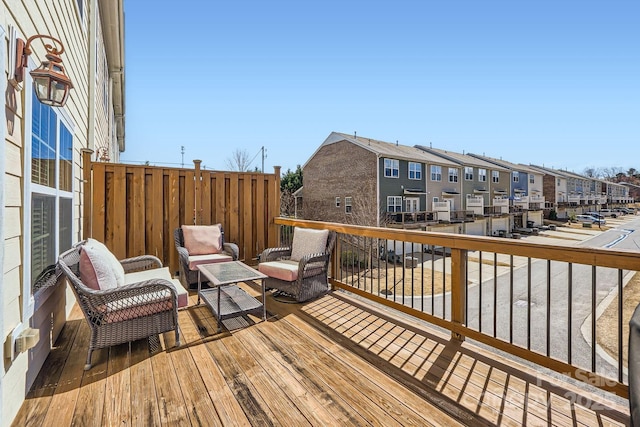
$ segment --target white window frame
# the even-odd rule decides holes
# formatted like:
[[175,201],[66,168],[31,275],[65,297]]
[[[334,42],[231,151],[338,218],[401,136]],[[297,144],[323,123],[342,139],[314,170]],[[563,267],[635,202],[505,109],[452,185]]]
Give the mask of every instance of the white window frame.
[[420,198],[416,197],[406,197],[404,200],[404,212],[419,212],[420,208]]
[[399,160],[395,159],[388,158],[384,158],[384,176],[387,178],[399,178]]
[[345,197],[344,200],[345,213],[347,214],[351,214],[352,212],[352,197]]
[[520,172],[514,171],[512,173],[512,181],[515,183],[519,183],[519,173]]
[[442,179],[442,167],[438,165],[431,165],[430,168],[430,173],[431,181],[441,181]]
[[408,165],[408,179],[411,180],[421,180],[422,178],[422,165],[421,163],[413,162],[409,162]]
[[341,199],[338,195],[336,198],[335,196],[335,207],[338,208],[341,206]]
[[473,167],[464,167],[465,179],[467,181],[473,181],[474,178]]
[[[32,286],[31,264],[32,256],[31,246],[32,242],[32,207],[31,200],[34,193],[55,197],[55,211],[54,226],[58,231],[60,216],[60,202],[62,198],[71,200],[72,204],[71,213],[71,228],[72,240],[77,237],[75,214],[74,194],[76,190],[75,160],[75,146],[72,141],[72,152],[71,191],[64,191],[59,189],[60,181],[59,155],[60,135],[60,124],[63,123],[75,141],[75,128],[70,117],[64,108],[54,108],[57,118],[56,131],[56,151],[57,155],[55,177],[56,188],[32,183],[32,144],[33,134],[32,130],[33,122],[33,98],[32,80],[29,73],[25,73],[24,89],[25,93],[25,115],[24,140],[29,142],[24,144],[24,158],[23,173],[24,177],[23,206],[22,220],[24,225],[23,258],[22,298],[23,302],[23,323],[32,317],[35,309],[35,301]],[[56,233],[55,250],[59,255],[59,237]],[[35,63],[29,57],[29,69],[35,68]]]
[[[391,212],[395,213],[398,212],[402,212],[403,205],[402,200],[402,196],[387,196],[387,212]],[[396,208],[400,208],[397,211]]]
[[535,184],[535,176],[533,174],[529,174],[529,183],[531,184]]
[[492,183],[499,183],[499,171],[492,171]]
[[456,168],[448,168],[448,178],[449,182],[452,182],[457,183],[458,181],[458,169]]
[[487,170],[485,169],[478,169],[478,181],[481,182],[486,182],[487,180]]

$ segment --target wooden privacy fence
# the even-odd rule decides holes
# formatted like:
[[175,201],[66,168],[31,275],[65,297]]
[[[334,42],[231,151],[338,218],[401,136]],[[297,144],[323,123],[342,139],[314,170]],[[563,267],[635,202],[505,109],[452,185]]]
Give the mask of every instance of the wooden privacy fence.
[[91,162],[91,150],[83,152],[83,177],[84,183],[83,206],[83,238],[92,237],[105,243],[119,259],[147,254],[156,255],[173,272],[178,271],[178,256],[174,244],[173,231],[181,225],[222,223],[225,233],[225,241],[236,243],[239,247],[240,259],[250,263],[264,248],[277,246],[277,229],[272,219],[280,213],[280,167],[276,166],[273,174],[209,171],[200,169],[200,160],[194,160],[194,169],[172,168]]

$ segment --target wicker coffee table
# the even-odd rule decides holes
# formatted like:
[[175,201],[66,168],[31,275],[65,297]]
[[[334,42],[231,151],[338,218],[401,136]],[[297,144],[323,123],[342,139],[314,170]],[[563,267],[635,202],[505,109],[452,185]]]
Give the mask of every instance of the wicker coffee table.
[[[222,321],[229,318],[242,316],[252,312],[262,312],[262,318],[266,321],[265,290],[264,280],[267,276],[239,261],[231,261],[218,263],[198,265],[198,305],[201,299],[207,304],[217,318],[218,332],[221,332]],[[260,280],[262,289],[262,301],[257,300],[235,284],[250,280]],[[209,281],[212,287],[208,289],[201,289],[201,275],[205,276]]]

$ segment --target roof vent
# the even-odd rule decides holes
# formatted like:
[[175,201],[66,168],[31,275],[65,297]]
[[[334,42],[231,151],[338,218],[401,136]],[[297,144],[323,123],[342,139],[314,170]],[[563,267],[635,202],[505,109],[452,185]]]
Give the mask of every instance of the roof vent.
[[396,140],[396,146],[398,146],[398,140]]
[[358,132],[354,131],[354,139],[357,139],[357,133]]

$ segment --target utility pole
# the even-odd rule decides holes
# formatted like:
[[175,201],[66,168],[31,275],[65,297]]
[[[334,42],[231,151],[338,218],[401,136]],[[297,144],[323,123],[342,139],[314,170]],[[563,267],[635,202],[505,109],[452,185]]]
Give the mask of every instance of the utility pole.
[[185,147],[183,146],[181,146],[182,161],[181,165],[182,163],[182,168],[184,168],[184,159]]
[[262,172],[264,175],[264,161],[267,156],[266,153],[266,149],[263,145],[261,148],[262,154]]

